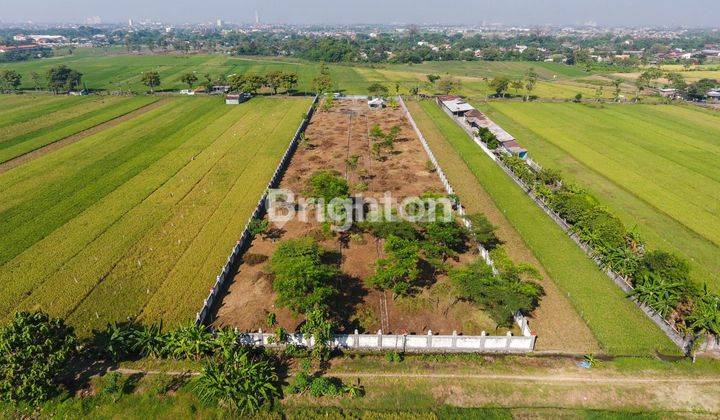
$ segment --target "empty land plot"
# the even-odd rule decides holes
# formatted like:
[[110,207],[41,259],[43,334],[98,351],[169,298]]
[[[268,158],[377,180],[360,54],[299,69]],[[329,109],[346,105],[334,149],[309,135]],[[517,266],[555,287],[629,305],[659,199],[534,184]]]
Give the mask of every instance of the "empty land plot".
[[0,184],[9,198],[0,205],[0,241],[14,245],[3,249],[0,259],[0,277],[5,286],[0,294],[0,307],[6,316],[19,309],[41,309],[66,318],[82,332],[101,327],[107,322],[140,315],[146,321],[166,320],[171,325],[192,319],[242,229],[309,103],[308,99],[256,99],[241,106],[229,107],[217,98],[174,99],[159,108],[0,175]]
[[623,293],[611,280],[607,278],[573,241],[540,209],[536,206],[516,184],[472,142],[464,131],[433,102],[424,100],[421,104],[422,112],[415,112],[414,117],[419,120],[430,119],[452,147],[462,158],[479,183],[519,234],[550,277],[568,298],[576,310],[585,321],[605,352],[612,354],[624,354],[645,355],[659,352],[678,355],[679,351],[672,343]]
[[562,170],[572,180],[587,188],[604,204],[608,206],[629,226],[637,226],[650,246],[675,251],[692,262],[694,280],[708,283],[714,291],[720,290],[720,162],[720,113],[686,106],[664,105],[605,105],[599,108],[574,104],[522,104],[494,103],[489,105],[491,117],[516,137],[541,164]]
[[[458,301],[451,291],[449,277],[425,269],[417,295],[393,298],[391,292],[381,292],[366,282],[375,272],[375,260],[385,257],[384,242],[361,230],[354,230],[351,240],[343,242],[341,235],[326,235],[320,223],[311,214],[308,221],[292,220],[267,237],[258,234],[245,256],[218,309],[214,325],[230,325],[244,331],[255,331],[266,328],[267,313],[276,313],[278,325],[295,332],[303,319],[286,308],[276,307],[272,276],[266,263],[283,240],[309,236],[316,238],[323,247],[337,254],[342,273],[335,280],[341,295],[330,305],[341,320],[340,330],[351,332],[355,329],[373,333],[381,329],[385,332],[425,333],[429,330],[450,334],[453,330],[467,334],[479,334],[483,331],[493,334],[504,334],[508,329],[499,328],[488,314],[469,303]],[[443,187],[436,174],[426,169],[427,155],[404,115],[399,109],[369,110],[365,101],[337,100],[332,110],[316,112],[306,132],[306,143],[297,150],[280,185],[295,192],[296,197],[302,195],[312,174],[320,170],[335,170],[344,176],[355,192],[362,191],[363,197],[382,197],[386,191],[399,201],[406,197],[417,197],[426,192],[443,193]],[[377,124],[385,131],[396,125],[401,128],[392,152],[381,161],[371,157],[370,129]],[[449,259],[447,264],[458,265],[479,257],[469,249],[455,261]],[[357,165],[347,165],[347,158],[357,155]]]
[[[126,114],[158,100],[154,97],[85,97],[79,98],[65,97],[61,100],[57,100],[52,97],[40,97],[35,97],[36,104],[23,104],[16,109],[12,108],[4,111],[0,117],[0,163],[2,163],[82,131]],[[0,103],[4,102],[5,97],[0,97]]]

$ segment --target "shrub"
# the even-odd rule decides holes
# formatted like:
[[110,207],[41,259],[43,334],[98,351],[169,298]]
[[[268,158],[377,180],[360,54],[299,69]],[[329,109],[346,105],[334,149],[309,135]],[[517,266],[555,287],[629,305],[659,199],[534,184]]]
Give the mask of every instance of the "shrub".
[[263,407],[271,406],[280,395],[279,379],[274,366],[269,360],[259,357],[253,358],[248,351],[241,351],[226,359],[212,359],[204,364],[201,375],[196,379],[193,385],[193,389],[201,402],[206,405],[218,404],[240,414],[253,414]]
[[342,394],[343,389],[343,385],[341,380],[337,378],[319,376],[313,379],[310,385],[310,393],[313,397],[332,396],[338,396]]
[[67,326],[61,319],[55,319],[42,312],[20,312],[15,314],[10,323],[0,329],[0,400],[16,403],[25,402],[35,405],[58,394],[60,376],[68,366],[68,362],[74,353],[77,341],[72,327]]
[[362,227],[370,231],[371,234],[377,238],[381,238],[386,239],[392,235],[407,240],[416,240],[419,238],[419,234],[413,224],[405,220],[390,221],[382,220],[384,221],[372,222],[367,222],[362,225]]
[[499,275],[494,275],[491,268],[481,260],[477,260],[462,267],[451,270],[450,277],[459,299],[471,302],[486,310],[496,323],[500,326],[508,327],[512,325],[514,314],[518,311],[528,315],[538,306],[540,297],[544,294],[543,287],[532,281],[525,280],[526,276],[534,279],[538,277],[537,270],[525,265],[515,265],[508,261],[501,264]]
[[332,283],[338,272],[336,268],[328,264],[323,263],[322,259],[325,252],[321,248],[312,238],[305,237],[282,242],[270,260],[270,266],[275,278],[273,282],[273,288],[278,295],[276,302],[278,306],[287,307],[297,314],[306,313],[317,307],[327,307],[328,303],[338,292]]
[[308,193],[315,198],[322,198],[326,203],[330,202],[333,198],[347,198],[349,195],[349,186],[346,180],[338,175],[338,173],[333,171],[317,171],[309,178]]
[[254,218],[248,223],[248,228],[251,236],[255,237],[255,236],[266,233],[269,227],[269,221],[266,219],[258,219]]

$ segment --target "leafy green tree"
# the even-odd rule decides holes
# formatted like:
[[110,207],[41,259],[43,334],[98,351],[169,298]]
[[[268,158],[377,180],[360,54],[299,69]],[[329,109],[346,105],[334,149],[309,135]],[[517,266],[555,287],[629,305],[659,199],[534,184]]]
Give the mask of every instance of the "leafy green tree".
[[14,70],[4,69],[0,69],[0,89],[3,91],[14,91],[18,89],[22,81],[22,77],[18,72]]
[[266,83],[269,88],[273,91],[273,94],[277,94],[278,90],[281,86],[283,82],[283,78],[284,74],[282,71],[276,70],[268,72],[265,76]]
[[420,266],[421,258],[420,251],[420,247],[417,242],[390,235],[387,239],[384,247],[387,257],[376,261],[376,272],[369,280],[369,284],[381,290],[391,290],[395,296],[406,296],[412,293],[414,284],[421,275]]
[[333,338],[334,331],[337,329],[337,325],[332,320],[325,307],[320,306],[316,306],[306,314],[306,319],[300,329],[302,333],[313,338],[314,344],[311,355],[320,361],[328,360],[330,355],[331,350],[329,344]]
[[[543,288],[535,282],[539,277],[537,270],[528,265],[516,265],[508,260],[498,263],[499,275],[494,275],[491,268],[480,259],[468,264],[450,271],[450,277],[459,299],[474,303],[486,311],[499,326],[508,327],[512,326],[514,314],[519,311],[526,315],[531,313],[539,305],[539,301],[544,293]],[[496,258],[496,263],[503,259]]]
[[646,305],[663,317],[667,317],[677,306],[686,294],[687,288],[687,283],[667,279],[655,273],[649,272],[645,272],[634,278],[634,289],[629,296]]
[[718,86],[718,82],[713,79],[704,78],[699,80],[688,87],[686,93],[688,98],[696,100],[703,100],[707,98],[707,93],[711,90]]
[[47,74],[47,78],[48,88],[56,94],[62,91],[70,91],[75,89],[81,84],[82,74],[63,65],[59,66],[50,68]]
[[155,71],[148,71],[142,73],[140,81],[146,86],[150,88],[150,93],[154,93],[155,88],[161,84],[161,81],[159,73]]
[[435,221],[425,224],[425,238],[429,247],[424,248],[434,257],[438,257],[444,260],[451,256],[465,251],[466,248],[467,234],[466,230],[454,220],[449,221]]
[[522,80],[513,80],[512,82],[511,80],[510,86],[515,92],[515,93],[517,96],[524,87],[524,84]]
[[461,88],[461,83],[459,79],[456,79],[447,77],[442,79],[438,83],[438,90],[445,94],[449,94],[452,92],[458,92]]
[[282,242],[270,259],[270,268],[274,275],[273,288],[277,295],[276,304],[281,307],[286,307],[297,314],[305,314],[316,308],[328,308],[330,301],[339,293],[334,285],[334,281],[339,271],[333,266],[323,262],[324,250],[311,238],[305,237]]
[[720,336],[720,296],[709,292],[706,283],[699,294],[694,301],[694,307],[690,314],[686,317],[685,321],[688,328],[698,336],[712,334],[717,337]]
[[321,94],[330,92],[333,88],[333,81],[330,74],[329,68],[323,63],[320,68],[320,73],[313,80],[313,85],[316,93]]
[[433,74],[427,74],[426,77],[428,81],[431,85],[434,85],[436,81],[440,79],[441,77],[441,76]]
[[496,77],[492,79],[489,83],[490,88],[495,92],[496,96],[503,97],[507,91],[510,85],[510,81],[507,77],[502,76]]
[[622,81],[620,78],[616,78],[612,80],[612,84],[614,88],[614,95],[613,95],[615,102],[618,102],[620,98],[621,89]]
[[297,87],[299,80],[298,74],[293,72],[283,72],[280,81],[280,86],[287,92],[285,93],[290,93],[293,89]]
[[485,248],[491,250],[497,247],[501,243],[496,234],[496,227],[489,221],[485,215],[478,213],[467,215],[466,217],[472,224],[471,232],[475,238],[475,240]]
[[312,174],[308,182],[308,193],[311,197],[324,199],[325,203],[329,203],[333,198],[346,198],[349,196],[350,188],[346,180],[333,171],[317,171]]
[[205,326],[191,322],[169,332],[166,337],[166,346],[164,351],[168,354],[179,359],[188,359],[199,360],[203,357],[212,353],[214,346],[212,334],[207,330]]
[[272,406],[281,394],[280,381],[274,365],[271,361],[259,356],[252,356],[249,351],[239,351],[225,358],[211,359],[204,364],[201,374],[193,383],[193,389],[201,402],[206,405],[219,405],[231,411],[241,415],[249,415],[257,412],[262,408]]
[[194,85],[198,80],[198,76],[193,72],[190,72],[183,74],[180,79],[180,81],[188,85],[188,89],[192,89]]
[[42,312],[19,312],[14,315],[9,324],[0,329],[0,401],[15,403],[25,402],[35,405],[56,395],[59,389],[59,379],[69,365],[69,361],[76,350],[77,341],[72,327],[67,326],[61,319],[54,319]]
[[384,85],[380,83],[376,82],[368,86],[367,90],[371,96],[383,97],[388,95],[389,91],[389,89]]
[[37,92],[43,84],[43,76],[38,73],[34,71],[30,72],[30,77],[33,82],[33,83],[34,88]]

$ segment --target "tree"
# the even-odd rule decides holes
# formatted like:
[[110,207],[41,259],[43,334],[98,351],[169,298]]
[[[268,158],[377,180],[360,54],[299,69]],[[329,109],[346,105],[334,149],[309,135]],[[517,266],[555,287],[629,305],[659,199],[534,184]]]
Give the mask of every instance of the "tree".
[[283,72],[275,70],[277,71],[272,71],[267,73],[265,77],[266,82],[268,87],[273,91],[273,94],[277,94],[278,90],[282,84],[283,78]]
[[431,85],[434,85],[436,81],[440,79],[441,78],[439,75],[431,74],[427,74],[426,77],[428,81]]
[[444,221],[436,221],[425,224],[425,236],[427,243],[426,251],[434,257],[440,258],[444,260],[448,257],[457,253],[464,252],[467,238],[466,231],[454,220],[446,222]]
[[77,341],[72,327],[67,326],[61,319],[55,319],[42,312],[20,312],[15,314],[8,325],[0,329],[0,400],[16,403],[25,402],[35,405],[56,395],[59,387],[59,379],[68,366],[70,359],[75,352]]
[[705,78],[697,81],[689,86],[686,93],[688,98],[696,100],[703,100],[707,97],[707,93],[718,85],[718,81],[711,79]]
[[330,92],[333,88],[333,82],[330,73],[329,68],[322,62],[319,75],[314,78],[313,83],[316,93],[321,94]]
[[595,96],[596,102],[600,102],[604,94],[604,87],[602,86],[598,86],[595,90]]
[[519,94],[519,91],[523,89],[524,87],[523,81],[521,80],[513,80],[510,85],[513,90],[514,90],[516,94]]
[[13,70],[5,69],[0,69],[0,88],[4,91],[14,91],[18,89],[21,83],[22,79],[21,75],[17,71]]
[[493,249],[501,243],[495,232],[497,228],[489,221],[485,215],[478,213],[465,216],[472,224],[471,232],[477,242],[487,249]]
[[450,278],[459,299],[473,303],[485,310],[500,327],[508,327],[512,325],[514,314],[519,311],[524,314],[530,314],[539,304],[540,297],[544,294],[543,288],[533,280],[539,280],[539,272],[529,265],[516,265],[509,261],[506,257],[495,259],[499,270],[499,275],[494,275],[492,269],[481,259],[450,271]]
[[155,71],[149,71],[147,72],[143,72],[141,76],[141,81],[144,85],[149,87],[151,93],[155,93],[154,92],[155,87],[159,86],[161,82],[159,73]]
[[376,82],[372,84],[367,88],[370,95],[372,96],[383,97],[388,95],[389,91],[389,90],[385,85]]
[[281,87],[288,93],[297,86],[299,81],[298,74],[293,72],[283,72],[280,83]]
[[525,74],[525,88],[527,91],[527,98],[528,100],[537,82],[539,75],[535,72],[534,68],[530,67]]
[[317,171],[312,174],[308,182],[308,193],[311,197],[324,199],[325,203],[329,203],[333,198],[348,198],[350,189],[347,181],[334,172],[328,171]]
[[615,102],[618,102],[620,98],[622,80],[618,78],[616,78],[612,80],[612,84],[614,88],[614,98]]
[[387,238],[384,249],[388,256],[376,262],[376,273],[368,280],[370,284],[381,290],[391,290],[395,296],[405,296],[412,293],[414,285],[413,283],[418,279],[421,273],[419,266],[421,261],[420,248],[417,242],[391,235]]
[[458,92],[461,88],[461,83],[459,79],[448,78],[441,79],[438,83],[438,90],[445,94],[448,94],[452,92]]
[[314,345],[312,351],[312,356],[321,361],[328,360],[330,355],[329,343],[333,338],[334,331],[337,327],[335,323],[331,320],[329,315],[326,309],[322,307],[315,307],[306,314],[306,319],[300,329],[303,334],[312,337],[314,341]]
[[709,292],[705,283],[702,290],[699,295],[695,300],[695,306],[691,312],[686,318],[687,326],[698,336],[712,334],[716,336],[720,335],[720,296]]
[[201,374],[193,383],[193,390],[204,405],[219,405],[241,415],[250,415],[267,406],[272,406],[281,395],[278,375],[272,362],[263,356],[253,356],[249,350],[240,350],[222,358],[212,359],[204,364]]
[[70,91],[75,89],[81,84],[82,74],[63,65],[62,65],[48,69],[47,77],[48,87],[56,94],[62,91]]
[[323,262],[324,251],[311,237],[283,241],[270,259],[270,268],[275,277],[273,281],[273,289],[277,294],[276,305],[286,307],[297,314],[306,314],[316,308],[327,308],[330,301],[339,293],[332,283],[338,272],[335,267]]
[[197,75],[193,72],[190,72],[183,74],[180,79],[180,81],[188,85],[188,89],[192,89],[194,85],[198,80],[198,79]]
[[496,97],[504,97],[505,93],[508,89],[510,84],[510,80],[507,77],[501,76],[500,77],[496,77],[491,80],[489,84],[490,88],[495,91]]
[[30,77],[33,82],[34,87],[36,91],[39,90],[43,83],[43,79],[41,75],[34,71],[30,73]]

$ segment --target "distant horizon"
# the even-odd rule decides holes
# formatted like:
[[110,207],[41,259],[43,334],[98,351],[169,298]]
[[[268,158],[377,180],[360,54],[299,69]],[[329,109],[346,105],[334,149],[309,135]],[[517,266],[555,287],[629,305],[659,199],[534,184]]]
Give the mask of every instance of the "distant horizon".
[[600,27],[676,27],[707,29],[717,29],[720,12],[720,1],[689,0],[681,4],[668,0],[637,0],[633,1],[611,0],[468,0],[461,4],[448,6],[449,3],[437,0],[367,0],[360,2],[345,0],[307,0],[301,3],[289,0],[242,0],[238,3],[230,0],[206,0],[201,10],[197,10],[197,4],[188,0],[157,0],[150,2],[135,0],[111,1],[99,0],[67,0],[60,2],[45,0],[10,0],[10,4],[4,6],[0,19],[1,24],[86,24],[86,19],[98,16],[106,24],[127,24],[128,20],[160,22],[170,24],[199,24],[213,22],[219,19],[241,25],[254,23],[256,10],[261,24],[296,25],[407,25],[479,26],[497,23],[506,26],[582,26],[590,22]]

